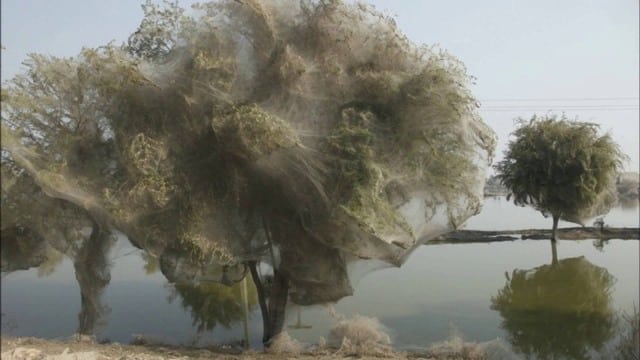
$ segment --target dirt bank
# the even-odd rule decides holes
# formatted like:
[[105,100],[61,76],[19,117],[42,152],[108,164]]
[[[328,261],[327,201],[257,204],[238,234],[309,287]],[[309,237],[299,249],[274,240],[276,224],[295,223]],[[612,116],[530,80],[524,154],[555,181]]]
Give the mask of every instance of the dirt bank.
[[[382,358],[405,359],[435,359],[428,357],[423,357],[417,354],[410,354],[395,352],[373,356],[351,354],[328,350],[297,353],[278,353],[274,354],[254,351],[236,352],[230,351],[223,348],[213,348],[201,349],[155,345],[125,345],[116,343],[108,344],[100,344],[88,339],[73,338],[69,340],[59,341],[54,341],[35,338],[15,338],[3,336],[1,340],[1,360],[117,360],[166,360],[209,359],[242,360],[254,359],[258,360],[279,359],[323,359],[327,360],[348,359],[378,359]],[[469,357],[456,357],[462,360]]]
[[[551,239],[551,229],[525,229],[523,230],[489,231],[467,230],[458,230],[439,237],[428,242],[427,245],[449,243],[453,244],[494,242],[503,241],[510,241],[524,239]],[[602,230],[594,227],[573,227],[558,229],[557,236],[559,240],[574,240],[595,239],[608,240],[613,239],[640,240],[640,228],[617,228],[605,227]]]

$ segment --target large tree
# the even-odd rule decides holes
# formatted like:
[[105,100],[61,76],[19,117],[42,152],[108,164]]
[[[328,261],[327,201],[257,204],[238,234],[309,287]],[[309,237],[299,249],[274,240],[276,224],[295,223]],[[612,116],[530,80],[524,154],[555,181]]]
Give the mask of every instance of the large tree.
[[[332,1],[294,1],[224,0],[196,6],[189,15],[175,4],[144,4],[145,18],[126,44],[84,50],[72,59],[32,54],[25,63],[27,71],[8,82],[2,89],[2,164],[20,176],[28,176],[41,193],[80,210],[97,231],[120,230],[135,244],[160,259],[168,248],[189,253],[201,269],[216,269],[220,279],[241,279],[247,272],[253,275],[265,324],[265,343],[282,330],[286,303],[311,304],[335,301],[352,293],[346,265],[358,259],[377,259],[398,267],[420,243],[457,226],[480,209],[485,168],[491,160],[495,141],[493,133],[480,119],[464,65],[442,50],[414,45],[396,27],[394,21],[365,6]],[[263,260],[273,269],[270,289],[264,289],[256,267]],[[27,221],[15,216],[10,226]]]
[[517,205],[531,205],[545,216],[551,215],[553,220],[552,242],[556,240],[556,231],[559,219],[582,224],[588,218],[608,212],[616,200],[615,182],[625,157],[608,133],[600,136],[598,124],[568,120],[564,115],[560,117],[553,115],[539,117],[534,115],[529,121],[520,119],[518,128],[512,134],[515,138],[509,144],[503,160],[495,165],[500,181],[506,186]]

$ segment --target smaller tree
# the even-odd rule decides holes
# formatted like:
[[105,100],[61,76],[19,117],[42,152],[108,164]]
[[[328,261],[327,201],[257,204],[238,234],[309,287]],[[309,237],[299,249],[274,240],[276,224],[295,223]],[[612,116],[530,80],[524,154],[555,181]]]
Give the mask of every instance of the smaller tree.
[[542,212],[545,217],[551,215],[553,219],[552,241],[556,240],[556,230],[559,219],[584,225],[584,221],[588,218],[608,212],[616,200],[615,183],[616,175],[621,169],[625,157],[617,145],[608,134],[598,135],[599,126],[595,124],[569,120],[565,117],[550,116],[538,117],[534,115],[529,122],[519,118],[519,127],[511,134],[516,137],[509,144],[503,160],[495,165],[501,183],[506,186],[517,205],[529,205]]

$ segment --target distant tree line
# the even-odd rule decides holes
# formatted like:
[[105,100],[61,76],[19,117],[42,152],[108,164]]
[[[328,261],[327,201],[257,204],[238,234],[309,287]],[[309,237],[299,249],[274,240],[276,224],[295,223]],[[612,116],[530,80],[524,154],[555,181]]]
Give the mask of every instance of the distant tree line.
[[[621,172],[616,179],[616,189],[619,202],[632,201],[640,199],[640,174],[636,172]],[[506,196],[508,193],[508,189],[503,185],[500,182],[496,175],[491,175],[486,180],[484,188],[484,197],[499,196]]]

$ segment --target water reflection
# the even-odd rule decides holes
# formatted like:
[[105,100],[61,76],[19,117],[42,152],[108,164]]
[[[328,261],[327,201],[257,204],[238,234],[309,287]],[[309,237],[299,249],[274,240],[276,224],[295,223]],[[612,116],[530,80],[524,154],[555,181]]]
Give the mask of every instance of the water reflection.
[[[193,326],[197,327],[199,333],[210,330],[219,325],[228,329],[235,323],[243,320],[247,310],[250,312],[256,307],[257,301],[255,287],[246,285],[243,281],[230,286],[217,283],[206,283],[198,285],[182,284],[175,284],[169,297],[169,301],[174,301],[177,296],[179,296],[181,305],[184,309],[189,311],[193,320]],[[243,290],[244,285],[248,291],[246,296],[247,308],[245,309]]]
[[[609,340],[608,347],[616,354],[623,329],[615,329],[611,307],[631,313],[631,306],[638,303],[638,241],[610,240],[600,252],[591,245],[598,240],[585,241],[557,241],[559,260],[555,270],[549,265],[533,268],[541,263],[553,263],[548,241],[530,240],[488,244],[442,245],[420,248],[402,268],[372,273],[359,282],[354,296],[345,298],[336,305],[336,310],[348,316],[358,314],[376,317],[395,334],[394,346],[406,350],[446,339],[449,322],[455,323],[469,340],[480,341],[513,337],[518,351],[540,357],[581,357],[577,349],[587,348],[587,353]],[[2,331],[16,336],[63,337],[78,329],[120,342],[129,341],[135,332],[170,343],[191,343],[194,331],[207,332],[196,338],[203,344],[212,341],[227,343],[242,338],[242,282],[230,288],[216,283],[240,281],[247,271],[243,266],[233,267],[204,263],[173,247],[154,248],[152,252],[133,248],[124,237],[115,246],[106,234],[94,232],[90,220],[73,215],[71,208],[58,214],[50,207],[45,207],[50,217],[44,225],[26,221],[27,217],[14,221],[16,213],[2,217],[1,250],[2,286]],[[291,335],[307,344],[327,335],[335,323],[323,308],[293,307],[285,325]],[[251,314],[252,344],[259,346],[260,318],[253,284],[248,281],[247,314]],[[556,298],[563,310],[553,310],[554,305],[534,300],[538,291]],[[613,301],[605,297],[614,281],[612,273],[617,280]],[[610,304],[601,311],[587,310],[599,301]],[[73,222],[52,221],[51,216],[69,215]],[[267,293],[274,277],[263,274]],[[501,275],[505,270],[510,270],[506,285]],[[493,296],[495,312],[489,309],[488,302]],[[637,209],[628,217],[637,223]],[[58,271],[47,280],[36,278],[51,275],[58,266]],[[30,269],[4,278],[4,274]],[[638,226],[628,221],[619,226]],[[110,322],[102,329],[108,312]],[[80,298],[74,285],[80,283]],[[167,290],[173,302],[166,302]],[[495,254],[500,254],[501,261],[495,262]],[[175,285],[162,287],[167,280]],[[588,261],[575,257],[585,254]],[[92,274],[89,263],[97,267]],[[566,292],[567,301],[562,299],[562,291]],[[137,316],[143,307],[145,316]],[[559,272],[565,275],[542,274]],[[82,296],[81,308],[76,306]],[[114,308],[109,314],[107,304]]]
[[[80,308],[76,330],[77,334],[96,335],[107,324],[106,318],[111,309],[104,302],[104,293],[111,280],[111,268],[113,260],[112,250],[118,238],[111,233],[103,230],[97,225],[69,232],[73,236],[65,236],[64,232],[52,228],[43,236],[41,228],[16,225],[7,227],[2,230],[0,260],[1,269],[3,276],[19,270],[37,269],[38,278],[54,273],[65,257],[72,261],[75,278],[80,290]],[[145,250],[139,251],[145,274],[151,275],[160,270],[165,278],[172,284],[168,300],[172,302],[178,299],[183,309],[191,315],[193,323],[199,333],[212,330],[218,325],[228,329],[236,323],[244,320],[245,329],[248,329],[248,316],[257,305],[256,288],[243,280],[248,270],[243,266],[224,266],[214,262],[204,263],[192,257],[188,251],[168,246],[158,258]],[[249,337],[245,330],[245,343]]]
[[176,296],[180,296],[183,309],[189,311],[199,334],[213,329],[220,324],[228,330],[233,323],[243,320],[244,330],[244,343],[246,347],[249,343],[248,324],[248,315],[258,303],[257,291],[254,286],[247,286],[247,266],[241,263],[233,265],[223,265],[215,261],[204,262],[200,259],[196,258],[186,249],[177,247],[167,247],[158,260],[154,260],[149,254],[145,255],[146,262],[145,271],[150,272],[158,267],[167,280],[173,284],[172,293],[168,298],[171,303]]
[[491,308],[498,311],[502,318],[501,327],[508,332],[508,340],[517,352],[542,359],[553,358],[587,359],[591,350],[600,351],[616,332],[616,318],[612,303],[611,294],[615,279],[606,269],[594,265],[581,256],[561,260],[551,265],[545,265],[529,270],[514,270],[511,275],[505,273],[507,280],[505,285],[491,300]]

